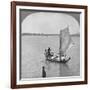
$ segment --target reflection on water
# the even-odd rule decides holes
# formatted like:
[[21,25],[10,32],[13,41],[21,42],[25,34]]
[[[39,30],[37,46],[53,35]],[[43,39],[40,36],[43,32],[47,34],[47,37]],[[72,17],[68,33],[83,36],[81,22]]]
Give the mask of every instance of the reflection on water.
[[57,63],[53,62],[45,61],[45,65],[43,66],[45,66],[46,76],[49,77],[54,77],[67,76],[72,76],[73,75],[72,71],[69,67],[68,63]]
[[71,61],[70,61],[66,63],[57,63],[44,60],[46,61],[42,63],[45,63],[43,65],[45,66],[46,76],[47,77],[61,77],[64,76],[62,77],[67,76],[79,76],[80,73],[79,69],[79,67],[80,69],[79,64],[74,64],[77,66],[73,67],[73,66],[69,64],[73,62],[72,58]]

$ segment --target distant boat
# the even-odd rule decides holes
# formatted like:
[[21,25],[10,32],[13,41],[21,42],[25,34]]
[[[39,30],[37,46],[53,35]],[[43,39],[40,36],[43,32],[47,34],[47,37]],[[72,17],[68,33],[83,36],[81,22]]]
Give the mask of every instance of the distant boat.
[[68,62],[71,58],[72,57],[67,57],[66,53],[67,51],[68,50],[73,46],[71,45],[72,43],[71,37],[69,31],[69,27],[64,28],[66,29],[60,30],[60,42],[59,53],[56,55],[55,56],[53,51],[52,53],[50,47],[46,50],[45,51],[45,56],[47,61],[59,63],[64,63]]

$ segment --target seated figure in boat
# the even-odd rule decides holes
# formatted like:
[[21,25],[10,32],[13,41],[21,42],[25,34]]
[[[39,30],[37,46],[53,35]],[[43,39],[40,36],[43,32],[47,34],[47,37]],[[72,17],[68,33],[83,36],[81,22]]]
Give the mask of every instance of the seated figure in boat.
[[61,55],[61,61],[64,62],[68,61],[72,58],[70,57],[66,57],[66,55]]
[[62,54],[64,55],[61,55],[61,61],[65,61],[66,59],[66,55]]

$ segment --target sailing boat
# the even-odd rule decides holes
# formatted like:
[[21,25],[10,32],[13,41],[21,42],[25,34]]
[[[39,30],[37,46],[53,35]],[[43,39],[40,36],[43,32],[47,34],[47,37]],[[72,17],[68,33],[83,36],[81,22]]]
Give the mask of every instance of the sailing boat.
[[60,40],[60,44],[59,51],[58,55],[55,55],[55,57],[53,52],[51,52],[50,46],[47,51],[45,51],[46,60],[49,61],[53,62],[64,63],[68,62],[71,58],[72,57],[65,58],[67,57],[65,53],[67,52],[67,50],[71,48],[72,41],[71,38],[69,31],[69,27],[64,28],[66,29],[60,30],[60,36],[59,34]]

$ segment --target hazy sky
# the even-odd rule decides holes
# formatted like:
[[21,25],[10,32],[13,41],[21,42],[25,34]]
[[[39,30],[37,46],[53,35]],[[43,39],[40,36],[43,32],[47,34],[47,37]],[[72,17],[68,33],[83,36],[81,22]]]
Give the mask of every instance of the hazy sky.
[[[26,15],[22,21],[22,22],[21,26],[22,30],[21,29],[22,33],[38,33],[53,34],[59,34],[60,32],[60,30],[62,30],[68,26],[69,26],[70,35],[71,34],[75,34],[80,32],[79,19],[77,20],[72,16],[68,14],[64,13],[58,13],[44,12],[36,12],[38,13],[34,13]],[[77,15],[72,14],[75,16]]]

